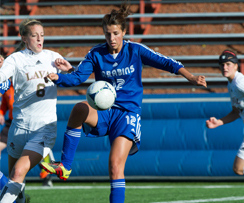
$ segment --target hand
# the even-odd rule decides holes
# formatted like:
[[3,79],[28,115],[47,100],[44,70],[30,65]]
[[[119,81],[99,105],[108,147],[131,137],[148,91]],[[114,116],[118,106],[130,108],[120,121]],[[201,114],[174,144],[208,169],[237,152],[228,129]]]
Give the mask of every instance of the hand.
[[3,64],[4,59],[0,54],[0,68],[1,68]]
[[205,86],[203,87],[207,88],[207,84],[205,78],[206,77],[201,75],[199,76],[194,76],[188,80],[191,82],[191,83],[197,86]]
[[59,76],[58,75],[54,73],[51,73],[45,77],[44,78],[44,79],[46,83],[58,80],[59,78]]
[[55,60],[55,66],[62,71],[68,72],[70,69],[74,69],[73,68],[69,62],[64,59],[58,58]]
[[218,127],[219,126],[224,124],[220,121],[222,120],[218,120],[214,117],[210,117],[210,119],[206,121],[206,126],[211,129],[214,128]]
[[3,115],[1,113],[0,115],[0,124],[3,125],[4,125],[5,121],[5,119]]
[[183,67],[178,70],[178,74],[179,74],[185,77],[188,81],[197,86],[203,86],[207,88],[207,84],[205,78],[205,76],[195,76],[193,75],[188,71],[184,68]]

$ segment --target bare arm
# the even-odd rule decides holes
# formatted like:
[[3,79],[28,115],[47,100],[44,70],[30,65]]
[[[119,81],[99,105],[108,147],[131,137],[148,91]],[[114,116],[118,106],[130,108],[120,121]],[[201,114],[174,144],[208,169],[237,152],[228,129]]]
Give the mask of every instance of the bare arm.
[[179,74],[186,78],[188,81],[197,86],[203,86],[207,88],[207,82],[206,84],[205,76],[195,76],[193,75],[188,71],[184,68],[180,68],[178,72],[178,74]]
[[0,54],[0,68],[1,68],[3,64],[4,59]]
[[235,107],[233,105],[232,110],[229,114],[224,117],[220,119],[216,119],[215,117],[211,117],[210,119],[206,121],[206,126],[209,128],[215,128],[219,126],[224,125],[224,124],[232,122],[240,117],[239,112],[239,110]]

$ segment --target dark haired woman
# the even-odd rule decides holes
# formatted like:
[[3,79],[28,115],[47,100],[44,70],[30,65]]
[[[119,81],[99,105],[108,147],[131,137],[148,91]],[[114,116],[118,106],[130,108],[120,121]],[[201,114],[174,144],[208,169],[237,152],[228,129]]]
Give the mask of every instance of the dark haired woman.
[[[71,172],[71,166],[81,133],[82,126],[86,136],[96,137],[108,135],[110,140],[111,148],[109,158],[109,173],[111,186],[110,203],[123,203],[125,198],[125,183],[124,170],[127,157],[137,152],[140,146],[141,126],[141,106],[143,93],[143,89],[141,77],[142,68],[143,64],[184,76],[188,80],[195,85],[206,86],[205,76],[194,76],[185,69],[181,63],[154,51],[142,44],[124,40],[123,39],[126,33],[126,17],[130,14],[129,5],[123,4],[119,10],[112,10],[110,14],[105,15],[102,22],[103,31],[106,39],[106,43],[100,44],[92,48],[86,56],[84,61],[79,65],[78,70],[70,74],[65,75],[55,74],[49,74],[48,77],[56,84],[60,86],[75,86],[80,84],[86,80],[94,71],[96,80],[103,80],[112,84],[116,88],[117,97],[114,105],[111,109],[103,111],[97,111],[89,106],[87,102],[82,102],[75,105],[71,113],[66,131],[64,137],[63,154],[62,152],[61,163],[47,164],[43,163],[42,165],[48,172],[57,174],[59,178],[66,180],[69,176]],[[70,69],[71,65],[63,59],[57,59],[56,63],[60,65],[62,69]]]
[[[206,122],[207,127],[212,129],[225,124],[228,123],[232,122],[240,117],[241,117],[244,122],[244,75],[238,71],[239,66],[238,61],[238,59],[235,53],[229,50],[226,50],[222,52],[222,53],[219,57],[219,63],[222,74],[222,75],[228,79],[228,91],[230,95],[231,98],[232,110],[229,114],[222,118],[218,119],[214,117],[212,117],[208,120]],[[240,175],[244,175],[244,143],[243,141],[236,156],[234,162],[233,166],[233,170],[236,174]]]

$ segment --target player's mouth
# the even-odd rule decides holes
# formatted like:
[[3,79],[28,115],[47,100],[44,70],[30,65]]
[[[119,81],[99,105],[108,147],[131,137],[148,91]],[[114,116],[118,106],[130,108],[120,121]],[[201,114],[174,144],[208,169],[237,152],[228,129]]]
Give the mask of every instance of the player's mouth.
[[114,47],[116,46],[116,43],[111,43],[111,46]]

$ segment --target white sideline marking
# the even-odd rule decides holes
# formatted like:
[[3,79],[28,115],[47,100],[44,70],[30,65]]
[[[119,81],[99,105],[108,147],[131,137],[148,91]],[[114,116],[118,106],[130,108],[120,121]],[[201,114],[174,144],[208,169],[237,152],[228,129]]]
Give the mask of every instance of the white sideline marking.
[[[144,98],[142,101],[142,103],[179,103],[186,102],[184,103],[201,102],[230,102],[230,98],[228,97],[207,97],[205,98]],[[82,100],[57,100],[57,104],[75,104],[80,102],[85,101],[84,99]]]
[[[213,185],[210,185],[206,186],[126,186],[126,189],[160,189],[160,188],[164,189],[184,188],[190,188],[188,189],[195,188],[209,189],[229,188],[244,188],[244,186],[240,185],[241,186],[225,185],[221,185],[217,186]],[[53,189],[57,190],[62,189],[110,189],[110,186],[55,186],[51,187],[35,186],[25,186],[26,190],[48,190]],[[174,202],[169,202],[172,203]]]
[[159,202],[151,202],[154,203],[195,203],[210,202],[217,202],[232,201],[244,200],[244,196],[240,197],[233,197],[219,198],[207,199],[191,200],[187,200],[181,201],[183,200],[175,201]]

